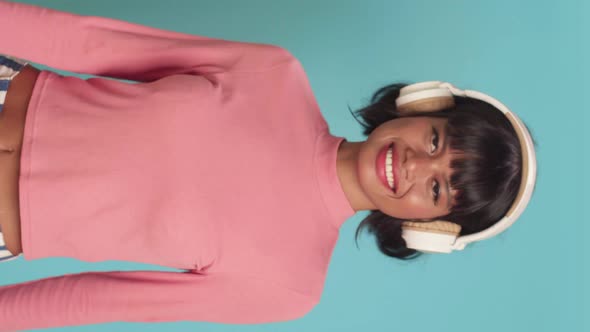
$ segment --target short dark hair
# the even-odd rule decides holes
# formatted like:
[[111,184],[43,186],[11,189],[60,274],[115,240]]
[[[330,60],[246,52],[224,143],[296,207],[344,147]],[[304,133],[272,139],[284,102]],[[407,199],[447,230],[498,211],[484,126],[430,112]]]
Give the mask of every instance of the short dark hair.
[[[437,219],[447,220],[462,226],[460,235],[472,234],[486,229],[501,219],[506,213],[516,198],[521,181],[522,163],[522,153],[517,135],[509,120],[495,107],[485,102],[476,99],[464,97],[455,97],[455,106],[438,112],[425,113],[405,116],[428,116],[448,119],[446,130],[450,149],[462,152],[464,156],[453,160],[451,164],[452,173],[450,186],[458,192],[450,213]],[[363,229],[368,228],[369,233],[373,233],[379,249],[384,255],[406,260],[420,257],[422,252],[407,247],[402,235],[401,225],[404,220],[392,217],[378,210],[372,210],[369,214],[359,225],[355,234],[355,241]],[[369,105],[352,113],[355,118],[360,115],[364,129],[363,134],[368,137],[378,126],[387,121],[401,117],[396,107],[395,101],[406,84],[395,83],[380,88],[373,94]]]

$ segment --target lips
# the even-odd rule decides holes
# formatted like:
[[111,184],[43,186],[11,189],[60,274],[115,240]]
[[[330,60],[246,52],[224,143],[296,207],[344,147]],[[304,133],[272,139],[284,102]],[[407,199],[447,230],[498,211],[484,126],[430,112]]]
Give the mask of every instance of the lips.
[[[384,146],[379,152],[375,161],[375,168],[377,177],[389,191],[395,192],[389,185],[387,180],[385,164],[388,149],[394,144],[392,143]],[[398,185],[394,183],[394,189]]]

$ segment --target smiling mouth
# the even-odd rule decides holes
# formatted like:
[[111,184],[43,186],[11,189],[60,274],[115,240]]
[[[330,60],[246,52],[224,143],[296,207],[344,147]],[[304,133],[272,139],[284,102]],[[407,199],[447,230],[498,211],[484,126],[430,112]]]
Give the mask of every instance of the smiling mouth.
[[398,171],[397,154],[394,142],[389,144],[383,147],[380,151],[377,156],[376,165],[376,170],[378,179],[382,182],[384,186],[394,193],[396,193],[398,188],[398,178],[399,180]]

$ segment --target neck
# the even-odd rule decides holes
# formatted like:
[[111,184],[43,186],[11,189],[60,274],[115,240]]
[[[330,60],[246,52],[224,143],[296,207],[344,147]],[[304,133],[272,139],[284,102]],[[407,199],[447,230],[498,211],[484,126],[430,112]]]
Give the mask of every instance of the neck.
[[371,210],[376,209],[374,205],[367,197],[363,191],[359,181],[357,168],[359,151],[364,142],[349,142],[345,139],[339,146],[337,154],[337,172],[340,183],[343,189],[344,193],[355,212],[365,210]]

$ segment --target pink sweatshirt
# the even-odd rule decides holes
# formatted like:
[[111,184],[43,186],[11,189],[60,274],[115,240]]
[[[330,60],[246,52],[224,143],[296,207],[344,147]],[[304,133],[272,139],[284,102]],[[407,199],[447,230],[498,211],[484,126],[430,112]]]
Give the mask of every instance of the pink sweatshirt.
[[1,34],[0,52],[67,71],[137,81],[133,84],[103,77],[84,80],[44,70],[39,77],[27,113],[20,173],[20,207],[24,256],[28,260],[49,257],[70,257],[89,262],[116,260],[155,264],[184,270],[180,272],[148,271],[87,272],[0,286],[0,331],[8,331],[121,321],[132,322],[197,321],[246,324],[292,320],[306,315],[320,300],[330,259],[344,221],[355,214],[344,194],[336,173],[336,152],[344,138],[331,135],[312,92],[302,65],[285,49],[271,45],[228,41],[162,30],[101,17],[81,16],[34,6],[0,1],[0,22],[17,33]]

